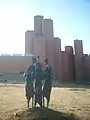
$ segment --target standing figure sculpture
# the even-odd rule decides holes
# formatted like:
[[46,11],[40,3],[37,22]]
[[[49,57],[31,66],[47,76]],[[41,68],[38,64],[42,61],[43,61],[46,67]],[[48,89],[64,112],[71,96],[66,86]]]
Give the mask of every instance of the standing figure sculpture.
[[25,89],[27,102],[27,108],[29,108],[29,103],[32,97],[32,108],[33,106],[33,94],[34,96],[33,84],[34,80],[35,68],[34,64],[36,63],[36,58],[34,57],[32,57],[32,63],[26,70],[23,76],[26,78],[25,81]]
[[47,100],[47,108],[49,105],[50,97],[51,93],[52,83],[52,69],[48,62],[48,58],[46,58],[45,61],[46,65],[45,72],[45,81],[43,91],[43,106],[45,106],[45,103],[44,96]]
[[39,55],[36,63],[35,66],[35,81],[36,79],[35,84],[35,107],[37,103],[41,106],[42,106],[42,72],[43,74],[42,66],[40,62],[40,58]]

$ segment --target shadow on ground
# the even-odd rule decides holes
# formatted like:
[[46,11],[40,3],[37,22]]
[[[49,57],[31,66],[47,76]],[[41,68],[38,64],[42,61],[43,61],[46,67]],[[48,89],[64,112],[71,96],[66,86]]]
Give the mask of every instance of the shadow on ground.
[[75,89],[71,88],[73,89],[69,89],[69,91],[87,91],[87,89],[85,88],[73,88]]
[[82,92],[83,91],[86,89],[90,89],[90,84],[85,84],[73,83],[62,83],[58,81],[53,81],[52,83],[53,87],[64,88],[72,88],[76,90],[79,88],[82,88]]
[[13,115],[10,115],[12,116],[8,119],[6,120],[78,120],[80,119],[75,116],[76,115],[71,114],[67,114],[60,112],[45,108],[31,108],[30,110],[22,111],[17,113]]
[[[76,83],[61,83],[61,82],[57,80],[53,80],[52,83],[53,88],[54,87],[61,88],[70,88],[74,90],[72,91],[76,90],[74,91],[85,91],[85,89],[90,89],[90,84],[86,84]],[[15,87],[21,87],[20,84],[23,85],[25,84],[25,80],[21,80],[23,79],[19,80],[13,80],[15,81],[11,80],[12,81],[8,80],[7,79],[6,84],[3,80],[1,81],[0,82],[0,87],[5,87],[7,84],[8,87],[12,87],[13,84]],[[80,88],[82,89],[77,89]],[[18,84],[18,85],[17,86],[17,84]]]

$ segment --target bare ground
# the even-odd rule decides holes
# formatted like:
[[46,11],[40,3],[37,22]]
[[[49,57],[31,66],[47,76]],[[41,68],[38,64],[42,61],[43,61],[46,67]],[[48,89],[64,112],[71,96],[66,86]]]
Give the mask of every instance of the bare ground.
[[[51,99],[50,103],[50,107],[49,108],[59,111],[63,113],[73,113],[77,116],[81,118],[83,120],[90,120],[90,89],[88,88],[70,88],[54,87],[56,88],[52,88]],[[26,109],[26,100],[24,94],[24,85],[17,84],[13,85],[15,84],[9,84],[5,86],[6,85],[0,84],[0,118],[1,118],[0,120],[4,120],[9,119],[11,115],[19,111],[25,111]],[[13,118],[12,120],[14,120]]]

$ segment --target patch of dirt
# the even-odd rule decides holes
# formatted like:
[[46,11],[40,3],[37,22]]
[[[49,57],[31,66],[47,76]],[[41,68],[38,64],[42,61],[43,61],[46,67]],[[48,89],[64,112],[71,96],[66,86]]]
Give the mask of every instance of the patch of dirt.
[[67,114],[60,112],[55,111],[50,109],[45,108],[41,108],[37,107],[38,108],[32,108],[28,110],[24,111],[22,111],[15,113],[12,115],[11,116],[9,119],[6,120],[78,120],[80,119],[76,118],[76,116],[72,114]]
[[2,120],[1,117],[0,120]]

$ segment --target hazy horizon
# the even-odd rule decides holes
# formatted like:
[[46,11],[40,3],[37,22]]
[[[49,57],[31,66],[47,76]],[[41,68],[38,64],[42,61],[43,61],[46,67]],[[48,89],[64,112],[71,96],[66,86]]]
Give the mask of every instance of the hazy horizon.
[[90,32],[89,34],[90,29],[89,24],[90,26],[90,18],[89,14],[90,10],[90,4],[89,0],[48,0],[24,0],[0,0],[0,54],[24,54],[25,46],[25,31],[29,30],[33,30],[34,24],[34,16],[37,15],[42,15],[46,18],[50,18],[53,20],[54,26],[54,36],[57,37],[61,38],[62,42],[62,49],[64,49],[64,46],[67,45],[71,45],[73,46],[75,38],[76,39],[83,40],[83,44],[84,52],[85,53],[89,54],[90,52],[89,46],[90,40],[89,42],[90,36]]

